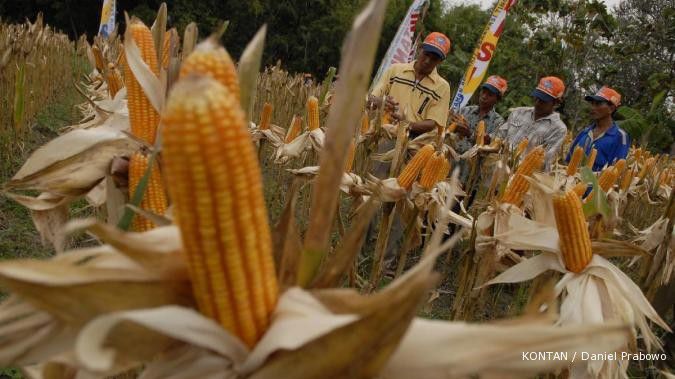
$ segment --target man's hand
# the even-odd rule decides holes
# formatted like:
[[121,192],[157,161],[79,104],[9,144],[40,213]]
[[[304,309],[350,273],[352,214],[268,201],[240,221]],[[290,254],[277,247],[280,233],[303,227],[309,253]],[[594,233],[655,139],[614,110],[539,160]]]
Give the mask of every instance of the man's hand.
[[[390,96],[386,96],[384,99],[385,103],[384,104],[384,110],[392,114],[398,113],[399,108],[399,104],[394,98]],[[379,108],[382,104],[382,98],[370,95],[369,98],[369,108],[374,109]]]
[[428,132],[434,129],[437,125],[435,121],[433,120],[423,120],[425,121],[415,122],[411,123],[409,127],[411,132],[417,135],[423,134]]
[[457,127],[455,130],[456,133],[463,137],[467,138],[471,136],[471,131],[465,123],[457,122]]

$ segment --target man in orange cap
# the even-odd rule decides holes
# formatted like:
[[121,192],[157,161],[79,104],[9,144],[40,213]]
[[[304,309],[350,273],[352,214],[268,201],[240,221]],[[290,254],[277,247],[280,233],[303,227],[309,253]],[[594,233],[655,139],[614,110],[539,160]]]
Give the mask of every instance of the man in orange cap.
[[506,122],[499,127],[495,135],[510,144],[512,148],[518,145],[523,139],[527,138],[529,142],[526,152],[538,146],[543,146],[545,150],[545,170],[549,170],[556,158],[567,134],[567,127],[561,119],[559,113],[554,111],[561,102],[566,87],[560,78],[553,76],[542,77],[532,94],[534,101],[534,107],[521,107],[513,109]]
[[394,64],[385,72],[368,97],[368,105],[372,108],[379,106],[384,98],[385,104],[385,111],[389,112],[394,118],[405,119],[410,122],[409,128],[412,137],[428,132],[439,126],[446,126],[448,111],[451,95],[449,83],[438,74],[436,68],[447,56],[451,47],[451,40],[442,33],[432,32],[425,39],[422,45],[422,51],[414,62]]
[[462,108],[459,112],[466,121],[466,125],[458,124],[458,134],[468,136],[458,142],[458,152],[463,153],[473,146],[477,125],[481,121],[485,122],[487,138],[484,143],[490,143],[489,138],[504,122],[503,117],[494,110],[496,104],[504,95],[508,87],[506,80],[498,75],[491,75],[481,87],[481,89],[478,101],[478,105],[470,105]]
[[613,89],[607,86],[603,86],[596,94],[586,96],[585,100],[591,103],[590,118],[594,121],[590,125],[582,130],[575,138],[566,157],[566,163],[570,160],[572,153],[577,146],[581,146],[584,150],[585,154],[588,156],[593,148],[597,149],[597,153],[592,170],[595,171],[601,171],[606,165],[610,165],[618,160],[626,158],[628,153],[631,142],[630,136],[616,124],[613,119],[613,115],[621,103],[621,95]]

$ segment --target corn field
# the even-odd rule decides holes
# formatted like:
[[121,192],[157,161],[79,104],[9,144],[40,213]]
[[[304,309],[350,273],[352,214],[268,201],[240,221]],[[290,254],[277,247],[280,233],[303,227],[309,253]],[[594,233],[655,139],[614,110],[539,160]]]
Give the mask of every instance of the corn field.
[[[675,168],[670,157],[633,147],[628,156],[596,173],[590,170],[595,154],[576,153],[568,166],[560,159],[544,173],[544,149],[525,140],[513,147],[498,139],[486,143],[484,125],[467,154],[456,154],[458,117],[428,133],[409,139],[407,122],[394,120],[382,109],[365,109],[364,102],[387,1],[372,0],[359,16],[344,46],[336,82],[332,69],[323,83],[313,85],[277,66],[260,68],[267,30],[262,27],[236,62],[220,43],[222,28],[206,34],[191,23],[182,34],[166,27],[168,8],[163,3],[150,27],[132,15],[123,34],[79,44],[94,68],[76,82],[86,99],[78,109],[83,119],[34,152],[3,188],[3,195],[29,209],[37,231],[55,253],[48,260],[12,259],[0,262],[0,287],[10,294],[0,305],[0,366],[15,366],[31,377],[70,378],[77,376],[167,378],[179,372],[183,377],[314,378],[470,378],[574,377],[615,378],[668,372],[663,342],[672,332],[671,304],[659,304],[663,289],[671,286],[675,264],[671,238],[675,216]],[[571,353],[618,354],[622,360],[575,361]],[[87,201],[95,216],[79,220],[69,209],[76,200]],[[544,354],[558,351],[564,359],[524,360],[523,354]],[[82,247],[71,243],[78,232],[92,236],[92,246]],[[470,169],[469,178],[462,183],[457,169],[463,159]],[[63,47],[72,53],[76,47],[65,39]],[[386,152],[378,148],[386,141],[393,147]]]
[[5,162],[22,149],[22,143],[34,122],[37,114],[45,105],[55,100],[65,89],[73,84],[74,65],[78,64],[75,44],[66,35],[54,30],[42,22],[42,14],[34,21],[18,25],[0,24],[0,143],[1,159]]

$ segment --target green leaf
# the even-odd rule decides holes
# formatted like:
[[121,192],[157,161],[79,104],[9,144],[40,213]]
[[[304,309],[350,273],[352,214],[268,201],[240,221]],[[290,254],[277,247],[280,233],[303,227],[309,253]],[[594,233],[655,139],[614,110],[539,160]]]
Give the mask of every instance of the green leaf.
[[336,68],[331,66],[328,71],[325,79],[323,85],[319,100],[320,105],[324,104],[325,98],[327,94],[329,89],[337,70]]
[[139,207],[142,200],[145,194],[146,190],[151,174],[151,170],[154,164],[156,158],[157,150],[153,150],[148,160],[148,166],[139,182],[137,187],[131,198],[129,203],[132,207],[125,207],[124,212],[117,226],[122,230],[127,231],[131,225],[132,220],[135,213],[133,210],[134,207]]
[[600,188],[597,177],[589,167],[581,167],[580,170],[582,181],[585,183],[589,183],[592,185],[593,197],[591,201],[587,201],[583,206],[584,214],[586,218],[599,214],[606,220],[608,219],[611,211],[607,199],[606,193]]
[[663,104],[665,100],[667,92],[669,92],[667,90],[663,90],[655,95],[653,99],[652,98],[652,103],[650,109],[650,114],[654,114],[658,108],[660,108]]

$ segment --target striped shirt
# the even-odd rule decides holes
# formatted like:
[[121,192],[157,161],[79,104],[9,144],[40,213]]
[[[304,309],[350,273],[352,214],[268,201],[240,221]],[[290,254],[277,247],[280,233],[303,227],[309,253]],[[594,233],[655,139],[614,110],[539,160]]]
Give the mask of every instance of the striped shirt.
[[557,112],[554,112],[549,115],[536,120],[534,118],[534,107],[521,107],[513,109],[506,122],[498,128],[495,137],[501,138],[513,148],[526,137],[529,141],[528,147],[525,153],[538,146],[543,146],[545,150],[545,171],[550,170],[552,164],[556,159],[567,133],[567,128]]
[[447,81],[440,76],[436,69],[419,81],[415,79],[414,62],[403,64],[394,64],[384,73],[371,94],[377,97],[388,95],[393,97],[399,104],[400,109],[409,122],[415,122],[427,120],[433,120],[439,125],[446,126],[448,111],[451,98],[450,87]]

